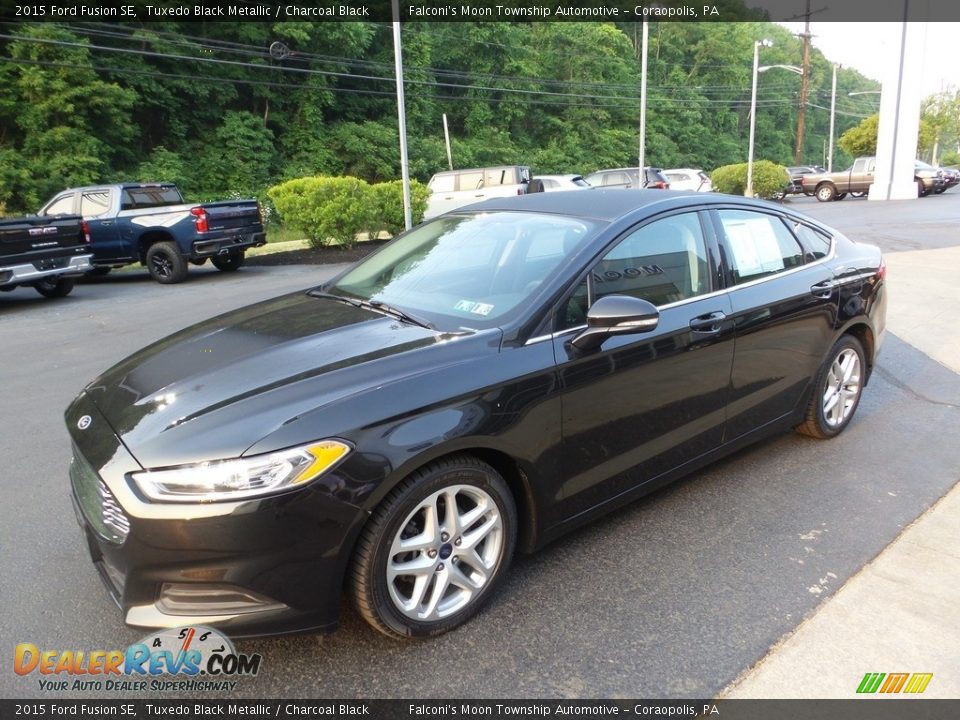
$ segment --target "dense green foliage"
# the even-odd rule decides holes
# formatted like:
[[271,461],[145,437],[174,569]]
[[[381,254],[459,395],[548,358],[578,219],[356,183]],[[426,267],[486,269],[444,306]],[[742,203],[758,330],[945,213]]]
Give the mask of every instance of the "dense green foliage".
[[[767,199],[782,197],[785,188],[790,179],[785,167],[765,160],[754,162],[752,178],[754,196]],[[746,190],[748,166],[747,162],[719,167],[712,172],[711,179],[715,190],[724,193],[743,196]]]
[[872,156],[876,154],[878,136],[879,114],[875,114],[866,118],[859,124],[843,133],[839,139],[838,143],[841,148],[852,157]]
[[[348,175],[371,183],[396,180],[400,175],[391,25],[338,22],[166,22],[9,25],[0,41],[0,200],[10,212],[31,212],[61,187],[110,180],[176,180],[190,199],[253,195],[265,200],[267,188],[291,178]],[[446,23],[426,22],[402,26],[410,174],[422,182],[447,166],[442,115],[448,118],[455,167],[524,163],[540,173],[579,172],[635,164],[638,153],[640,23]],[[646,158],[649,165],[714,168],[746,159],[753,41],[768,36],[776,44],[762,52],[764,64],[800,64],[801,43],[783,27],[765,22],[715,23],[651,22]],[[774,68],[759,77],[755,157],[792,165],[800,77]],[[829,120],[831,64],[816,50],[811,53],[810,102],[806,112],[805,162],[822,162]],[[846,93],[873,85],[853,70],[841,69],[838,78],[838,135],[875,109],[876,96],[849,98]]]
[[[312,176],[287,181],[270,188],[267,195],[284,225],[305,234],[313,246],[318,247],[333,243],[351,246],[361,234],[378,235],[382,230],[394,235],[404,228],[404,218],[402,182],[398,181],[373,184],[351,176],[342,177]],[[413,180],[411,186],[411,202],[414,222],[418,223],[422,218],[429,193],[425,185]]]

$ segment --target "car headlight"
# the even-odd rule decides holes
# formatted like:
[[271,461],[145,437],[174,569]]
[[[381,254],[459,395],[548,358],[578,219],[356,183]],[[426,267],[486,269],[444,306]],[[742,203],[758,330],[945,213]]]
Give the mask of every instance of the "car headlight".
[[162,502],[203,502],[230,501],[268,494],[305,484],[330,468],[350,452],[351,448],[345,443],[333,440],[327,440],[309,445],[246,458],[228,459],[133,473],[131,477],[142,492],[152,500]]

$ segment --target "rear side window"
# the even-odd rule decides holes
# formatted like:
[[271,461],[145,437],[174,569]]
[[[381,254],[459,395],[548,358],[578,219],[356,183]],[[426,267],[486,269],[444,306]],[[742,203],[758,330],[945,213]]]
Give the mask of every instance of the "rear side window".
[[96,191],[86,191],[81,194],[81,203],[80,214],[86,217],[96,217],[105,213],[109,210],[110,202],[110,190],[98,190]]
[[484,173],[481,171],[477,171],[473,172],[465,172],[458,175],[458,191],[481,189],[484,185]]
[[808,254],[811,261],[825,257],[829,254],[831,245],[831,239],[822,233],[802,223],[793,223],[794,231],[808,250]]
[[719,210],[718,214],[724,231],[728,258],[735,285],[776,274],[803,265],[805,260],[801,246],[778,217],[762,213],[738,210]]

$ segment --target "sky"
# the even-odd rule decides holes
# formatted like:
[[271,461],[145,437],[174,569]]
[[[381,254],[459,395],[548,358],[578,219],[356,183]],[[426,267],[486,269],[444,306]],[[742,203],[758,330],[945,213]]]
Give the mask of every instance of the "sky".
[[[880,82],[885,64],[898,49],[901,24],[893,22],[817,22],[815,14],[811,19],[810,28],[813,46],[820,50],[829,61],[841,63],[845,67],[852,67],[867,77]],[[960,88],[960,62],[951,56],[960,35],[960,23],[950,22],[923,23],[923,57],[920,78],[923,97],[953,88]],[[803,32],[804,22],[781,22],[794,33]]]

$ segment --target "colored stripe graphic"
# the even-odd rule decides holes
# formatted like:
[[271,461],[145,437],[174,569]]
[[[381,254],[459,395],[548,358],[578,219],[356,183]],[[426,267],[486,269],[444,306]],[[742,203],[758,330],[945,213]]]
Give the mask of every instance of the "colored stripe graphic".
[[885,693],[898,693],[903,687],[909,677],[909,673],[890,673],[878,692]]
[[885,673],[866,673],[863,678],[856,692],[859,693],[875,693],[881,682],[885,678]]
[[933,673],[914,673],[911,678],[904,691],[906,693],[923,693],[933,676]]

